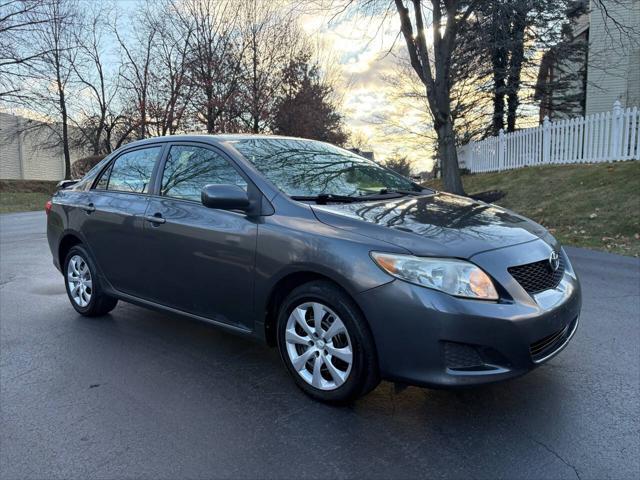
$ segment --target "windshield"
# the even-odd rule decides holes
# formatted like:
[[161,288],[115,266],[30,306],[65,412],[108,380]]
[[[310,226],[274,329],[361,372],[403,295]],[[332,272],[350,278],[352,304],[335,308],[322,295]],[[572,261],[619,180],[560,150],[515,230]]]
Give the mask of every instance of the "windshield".
[[322,142],[299,139],[271,138],[250,138],[232,142],[234,147],[277,187],[291,197],[312,197],[320,195],[343,196],[358,196],[383,193],[387,191],[402,191],[419,192],[423,189],[403,176],[383,168],[374,162],[343,149]]

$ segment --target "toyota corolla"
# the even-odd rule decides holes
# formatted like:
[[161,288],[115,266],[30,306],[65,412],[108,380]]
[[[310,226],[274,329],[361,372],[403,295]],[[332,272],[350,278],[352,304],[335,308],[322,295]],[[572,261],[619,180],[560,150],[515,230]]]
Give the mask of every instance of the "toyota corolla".
[[172,136],[133,142],[113,152],[78,182],[65,182],[47,205],[47,233],[54,264],[62,273],[72,307],[83,316],[105,315],[121,300],[207,322],[276,346],[295,383],[310,396],[326,402],[348,402],[372,390],[382,380],[431,387],[471,386],[513,378],[531,370],[561,352],[576,331],[581,304],[580,284],[565,251],[545,228],[504,208],[429,189],[346,150],[318,141],[272,136],[225,135],[221,136]]

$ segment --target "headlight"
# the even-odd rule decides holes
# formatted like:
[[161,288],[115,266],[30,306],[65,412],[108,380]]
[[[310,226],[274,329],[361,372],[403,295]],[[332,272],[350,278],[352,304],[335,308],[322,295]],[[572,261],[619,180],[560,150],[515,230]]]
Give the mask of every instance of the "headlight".
[[422,286],[435,289],[456,296],[488,300],[498,300],[498,295],[492,281],[485,272],[472,263],[455,259],[418,257],[406,255],[372,252],[371,256],[377,265],[392,276]]

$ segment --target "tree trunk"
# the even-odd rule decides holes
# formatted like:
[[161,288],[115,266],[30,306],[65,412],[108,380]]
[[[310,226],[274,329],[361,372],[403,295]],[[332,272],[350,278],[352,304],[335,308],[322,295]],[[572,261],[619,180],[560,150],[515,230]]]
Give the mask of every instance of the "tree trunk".
[[490,36],[491,46],[491,57],[493,84],[493,112],[491,132],[493,136],[497,136],[504,127],[506,84],[508,57],[508,29],[509,19],[502,4],[495,1],[491,8],[491,32]]
[[55,61],[54,66],[55,70],[58,95],[58,99],[61,116],[62,130],[62,141],[65,169],[64,179],[68,180],[71,179],[71,169],[70,154],[68,132],[68,116],[66,104],[66,100],[64,87],[62,80],[60,61],[59,52],[56,51],[54,55]]
[[[400,18],[401,30],[405,39],[412,67],[416,72],[426,89],[426,95],[434,122],[434,128],[437,134],[438,150],[445,190],[452,193],[464,195],[464,191],[459,170],[451,109],[450,86],[451,59],[454,49],[458,26],[456,17],[461,2],[456,1],[444,2],[445,12],[443,12],[440,0],[431,0],[433,22],[432,27],[434,64],[432,69],[428,44],[427,46],[421,0],[412,0],[415,24],[415,34],[409,10],[405,5],[403,0],[394,0]],[[471,12],[469,8],[459,21],[465,21]],[[443,34],[444,17],[449,19]]]
[[253,96],[252,100],[253,116],[253,133],[259,133],[259,121],[260,113],[258,105],[259,101],[258,96],[258,74],[257,70],[258,64],[258,57],[256,41],[255,34],[253,40],[253,50],[252,65],[253,69],[252,86],[252,92]]
[[65,165],[65,179],[67,180],[71,179],[71,167],[70,154],[68,132],[68,119],[65,100],[64,96],[64,92],[61,92],[60,99],[62,118],[62,136],[63,150]]
[[146,96],[143,95],[141,99],[140,106],[140,116],[141,120],[139,134],[139,139],[143,139],[146,138],[147,117],[146,106],[147,102],[146,100]]
[[110,128],[105,128],[104,149],[105,154],[107,154],[111,153],[112,149],[112,142],[111,144],[112,138],[112,132]]
[[207,112],[206,124],[207,134],[211,134],[215,133],[214,109],[211,103],[213,100],[209,99],[208,104],[206,108]]
[[459,169],[453,126],[450,121],[442,124],[437,130],[438,152],[441,162],[441,168],[443,180],[444,190],[455,194],[464,195],[464,190]]
[[517,112],[519,105],[519,99],[518,92],[520,80],[518,78],[512,82],[509,82],[509,89],[514,88],[509,93],[507,99],[507,132],[513,132],[516,126]]
[[205,109],[205,120],[206,130],[208,134],[213,134],[215,130],[215,122],[214,101],[213,86],[209,84],[204,87],[205,93],[205,102],[206,100]]
[[93,141],[92,149],[94,155],[99,155],[101,152],[101,147],[100,147],[102,135],[105,128],[105,123],[106,111],[102,108],[100,121],[95,133]]
[[492,133],[494,136],[498,136],[500,130],[504,128],[504,113],[505,79],[505,75],[504,54],[503,49],[495,48],[492,54],[493,76],[493,106],[492,129]]
[[512,45],[507,83],[507,131],[511,132],[515,131],[517,110],[519,105],[519,91],[522,66],[524,59],[524,35],[526,27],[526,12],[518,10],[514,16],[512,31]]

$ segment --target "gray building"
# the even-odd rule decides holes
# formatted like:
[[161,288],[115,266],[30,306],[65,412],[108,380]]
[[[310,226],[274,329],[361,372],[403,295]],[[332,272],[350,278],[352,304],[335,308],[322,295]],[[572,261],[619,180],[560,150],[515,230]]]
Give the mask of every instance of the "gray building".
[[[64,178],[64,156],[59,140],[57,126],[6,113],[0,111],[0,179],[49,180],[59,180]],[[82,150],[74,149],[71,153],[72,162],[86,155]]]

